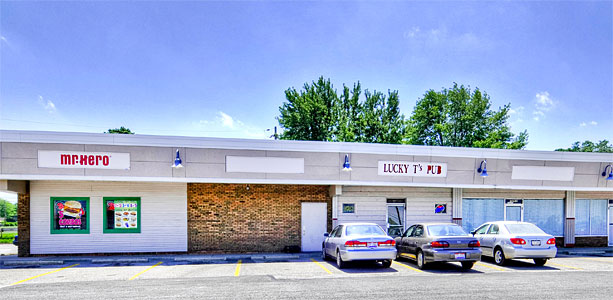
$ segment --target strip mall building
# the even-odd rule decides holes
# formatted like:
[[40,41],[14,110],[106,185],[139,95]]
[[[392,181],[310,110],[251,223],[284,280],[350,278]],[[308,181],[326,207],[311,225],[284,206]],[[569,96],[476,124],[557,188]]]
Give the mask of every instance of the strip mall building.
[[[373,144],[231,139],[26,131],[0,131],[0,190],[18,192],[19,212],[19,256],[74,253],[217,252],[277,252],[293,246],[305,251],[320,251],[323,234],[336,224],[346,222],[376,222],[393,235],[416,222],[425,221],[456,222],[469,231],[487,220],[521,220],[535,223],[547,232],[556,236],[559,246],[605,246],[613,244],[613,180],[607,180],[613,161],[613,154],[553,152]],[[181,167],[174,166],[177,152],[181,160]]]

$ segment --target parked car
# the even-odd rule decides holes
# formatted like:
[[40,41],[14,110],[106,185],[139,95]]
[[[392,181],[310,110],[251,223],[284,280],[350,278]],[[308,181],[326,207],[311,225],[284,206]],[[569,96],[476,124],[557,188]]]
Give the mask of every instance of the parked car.
[[424,269],[427,263],[436,262],[460,262],[464,269],[471,269],[477,261],[481,260],[481,251],[479,247],[479,241],[473,237],[456,224],[452,223],[421,223],[410,226],[400,237],[396,237],[396,244],[398,257],[408,258],[416,261],[418,268]]
[[387,235],[383,229],[378,225],[374,223],[350,223],[336,226],[330,233],[323,234],[325,238],[322,247],[322,257],[325,261],[328,257],[334,257],[339,268],[346,268],[346,262],[351,261],[363,261],[368,260],[381,262],[383,266],[387,268],[391,266],[392,261],[396,256],[395,242],[393,238]]
[[18,246],[18,237],[19,236],[15,235],[12,243],[16,246]]
[[508,221],[500,221],[496,222],[488,222],[480,226],[471,233],[479,240],[484,255],[493,257],[496,264],[503,265],[507,260],[517,258],[524,258],[533,259],[536,265],[541,266],[545,264],[547,260],[556,256],[557,252],[555,237],[546,233],[534,224],[526,222]]

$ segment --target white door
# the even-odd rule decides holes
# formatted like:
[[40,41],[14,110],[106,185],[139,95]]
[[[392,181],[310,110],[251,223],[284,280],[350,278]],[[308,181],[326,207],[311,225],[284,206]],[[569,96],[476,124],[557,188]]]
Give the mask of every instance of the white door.
[[322,243],[324,239],[324,235],[327,231],[327,203],[302,202],[301,213],[301,229],[302,233],[301,242],[301,250],[304,252],[317,251],[321,251]]
[[608,242],[609,246],[613,246],[613,206],[609,206],[609,213],[608,211],[609,219],[609,226],[608,224],[609,230],[609,237]]

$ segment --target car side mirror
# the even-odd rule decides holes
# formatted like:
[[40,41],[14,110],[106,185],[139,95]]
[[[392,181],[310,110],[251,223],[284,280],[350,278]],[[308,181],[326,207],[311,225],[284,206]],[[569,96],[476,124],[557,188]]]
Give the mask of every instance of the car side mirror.
[[474,230],[470,232],[473,236],[475,235],[476,231],[477,230]]
[[324,233],[324,235],[323,233],[324,237],[329,237],[329,233]]

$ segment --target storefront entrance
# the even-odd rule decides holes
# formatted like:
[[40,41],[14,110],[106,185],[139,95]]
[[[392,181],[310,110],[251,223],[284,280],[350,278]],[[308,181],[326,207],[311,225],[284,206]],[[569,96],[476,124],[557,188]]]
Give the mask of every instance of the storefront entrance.
[[405,225],[405,199],[387,199],[387,233],[392,237],[396,237],[402,235]]
[[521,199],[506,199],[505,202],[505,220],[508,221],[523,221],[523,200]]
[[613,200],[609,200],[608,215],[609,220],[608,231],[608,244],[609,246],[613,246]]

